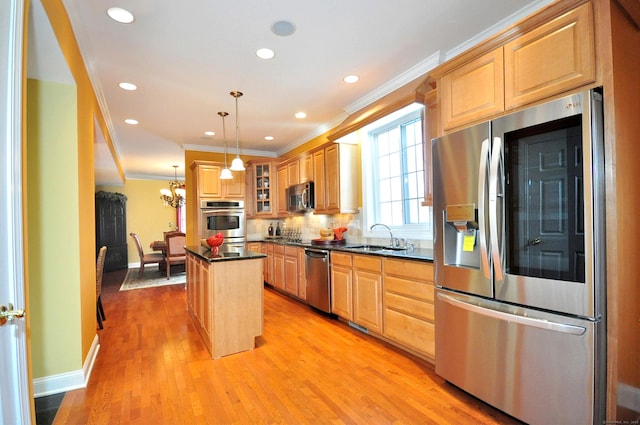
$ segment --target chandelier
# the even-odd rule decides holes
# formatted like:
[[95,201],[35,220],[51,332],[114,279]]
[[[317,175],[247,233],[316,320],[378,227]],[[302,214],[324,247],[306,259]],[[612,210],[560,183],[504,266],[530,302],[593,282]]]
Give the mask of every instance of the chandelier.
[[184,183],[177,180],[177,171],[178,165],[173,165],[174,169],[174,180],[169,183],[169,189],[164,188],[160,190],[161,194],[160,198],[165,206],[170,206],[174,208],[178,208],[185,204],[186,192]]
[[236,116],[236,158],[234,158],[231,164],[230,171],[244,171],[245,169],[243,162],[239,155],[239,136],[238,113],[238,98],[244,95],[243,93],[238,91],[233,91],[229,94],[235,98]]
[[224,168],[221,172],[219,178],[224,180],[233,179],[233,176],[227,164],[227,141],[226,136],[225,117],[229,114],[226,112],[218,112],[218,115],[222,117],[223,129],[224,156]]

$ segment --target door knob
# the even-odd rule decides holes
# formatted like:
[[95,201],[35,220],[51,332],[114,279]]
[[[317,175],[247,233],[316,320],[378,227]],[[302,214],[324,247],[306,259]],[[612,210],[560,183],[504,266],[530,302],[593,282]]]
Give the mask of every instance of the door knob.
[[15,320],[17,318],[22,318],[25,314],[25,310],[14,310],[14,306],[9,302],[8,307],[0,304],[0,326],[4,326],[7,322]]
[[529,241],[529,245],[532,246],[534,246],[540,244],[542,242],[541,239],[537,238],[534,239]]

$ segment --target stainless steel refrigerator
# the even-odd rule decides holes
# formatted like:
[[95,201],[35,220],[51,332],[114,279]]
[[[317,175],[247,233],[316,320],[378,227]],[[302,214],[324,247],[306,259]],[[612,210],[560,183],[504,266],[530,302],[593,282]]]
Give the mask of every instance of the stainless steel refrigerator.
[[605,360],[605,246],[603,128],[602,97],[598,90],[590,90],[530,108],[438,138],[433,140],[434,257],[436,292],[435,330],[436,348],[436,372],[448,381],[503,411],[530,424],[571,424],[602,423],[604,416]]

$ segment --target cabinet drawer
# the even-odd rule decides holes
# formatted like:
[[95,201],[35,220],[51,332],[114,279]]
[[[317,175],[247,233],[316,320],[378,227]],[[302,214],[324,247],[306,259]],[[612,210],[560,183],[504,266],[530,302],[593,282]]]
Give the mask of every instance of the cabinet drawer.
[[380,273],[382,272],[382,259],[374,256],[358,255],[353,255],[353,268],[358,269],[367,270]]
[[434,321],[434,304],[411,298],[404,297],[396,294],[385,292],[384,299],[386,309],[393,310],[397,312],[407,314],[417,318],[429,321]]
[[385,285],[385,292],[390,293],[394,293],[399,295],[433,303],[434,301],[434,286],[429,282],[422,282],[405,278],[399,278],[386,275],[384,279]]
[[293,256],[297,257],[298,247],[294,246],[285,246],[284,248],[284,252],[286,256]]
[[330,255],[331,260],[332,264],[345,266],[351,268],[352,266],[352,255],[350,254],[339,253],[339,252],[332,251]]
[[274,254],[279,254],[284,255],[285,250],[285,246],[280,244],[273,244],[273,250]]
[[409,279],[419,281],[428,281],[433,282],[434,271],[433,270],[433,264],[428,262],[413,261],[394,259],[385,259],[384,267],[386,275],[392,275],[409,278]]
[[386,309],[384,319],[385,323],[384,332],[385,336],[431,357],[435,357],[435,349],[434,326],[433,324],[401,313],[391,310]]

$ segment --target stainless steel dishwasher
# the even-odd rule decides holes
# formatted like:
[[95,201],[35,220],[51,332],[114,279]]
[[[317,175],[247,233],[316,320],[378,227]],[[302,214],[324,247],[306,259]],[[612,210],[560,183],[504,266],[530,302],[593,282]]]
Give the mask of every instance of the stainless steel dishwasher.
[[330,262],[329,251],[320,249],[305,248],[305,258],[307,287],[306,300],[308,304],[318,309],[327,313],[331,313],[331,296],[330,273]]

